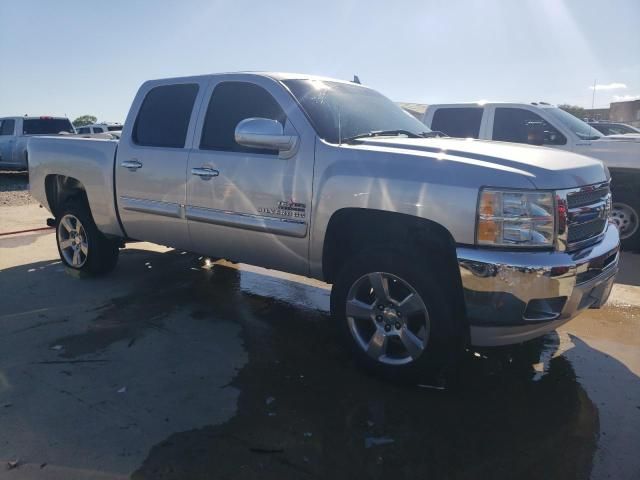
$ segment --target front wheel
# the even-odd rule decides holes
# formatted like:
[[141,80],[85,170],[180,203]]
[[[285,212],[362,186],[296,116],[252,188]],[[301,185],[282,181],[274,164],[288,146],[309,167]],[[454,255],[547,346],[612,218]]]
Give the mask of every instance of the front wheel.
[[457,358],[462,332],[458,331],[453,317],[449,293],[445,290],[454,286],[440,285],[427,265],[405,254],[388,250],[377,250],[362,253],[344,265],[332,289],[331,300],[332,313],[343,338],[351,348],[359,363],[380,373],[397,378],[413,380],[440,373],[450,360]]
[[640,249],[640,194],[629,188],[614,192],[614,199],[611,214],[612,219],[617,226],[619,230],[622,247],[626,250],[633,250]]
[[81,201],[70,201],[65,205],[56,222],[56,237],[59,254],[62,261],[68,268],[95,275],[103,274],[113,270],[117,262],[119,254],[118,245],[104,236],[97,228],[87,207]]

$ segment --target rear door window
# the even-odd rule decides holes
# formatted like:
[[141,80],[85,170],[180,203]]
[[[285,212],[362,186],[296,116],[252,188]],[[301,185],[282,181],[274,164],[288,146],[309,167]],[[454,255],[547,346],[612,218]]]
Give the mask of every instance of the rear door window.
[[184,148],[190,119],[194,104],[199,88],[197,84],[176,84],[156,87],[148,92],[140,108],[134,125],[132,137],[134,143],[143,146],[178,148]]
[[493,140],[520,143],[529,143],[528,138],[531,124],[541,124],[544,132],[544,145],[562,145],[566,143],[566,138],[554,127],[537,114],[527,109],[498,107],[495,110],[493,130]]
[[440,131],[451,137],[470,138],[478,138],[484,109],[473,107],[457,107],[455,108],[439,108],[434,114],[430,128],[435,131]]
[[80,134],[90,134],[90,128],[88,127],[81,127],[77,129],[77,133]]
[[23,134],[28,135],[55,135],[63,132],[70,133],[74,133],[73,127],[68,119],[62,118],[56,118],[43,117],[39,118],[23,119]]
[[15,120],[11,119],[7,119],[7,120],[0,121],[0,135],[5,136],[9,136],[14,134],[15,126]]
[[251,148],[237,144],[235,140],[235,129],[239,122],[248,118],[257,117],[270,119],[278,121],[284,126],[286,118],[284,113],[277,101],[263,88],[255,84],[244,82],[223,82],[215,87],[207,109],[199,149],[238,152],[245,152],[277,155],[277,151]]

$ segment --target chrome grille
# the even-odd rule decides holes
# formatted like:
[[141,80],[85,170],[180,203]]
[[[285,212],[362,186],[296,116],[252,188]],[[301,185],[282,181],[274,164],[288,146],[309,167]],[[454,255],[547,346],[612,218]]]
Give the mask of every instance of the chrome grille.
[[580,191],[573,193],[568,196],[568,208],[575,208],[593,204],[594,203],[599,201],[606,196],[609,192],[609,187],[608,187],[591,190],[584,191]]
[[608,182],[569,190],[557,191],[558,199],[559,226],[558,231],[559,249],[564,250],[574,250],[588,246],[598,241],[606,229],[611,205],[611,196]]
[[569,244],[582,241],[587,240],[602,233],[606,224],[606,220],[600,219],[596,219],[596,220],[574,225],[568,230],[568,240]]

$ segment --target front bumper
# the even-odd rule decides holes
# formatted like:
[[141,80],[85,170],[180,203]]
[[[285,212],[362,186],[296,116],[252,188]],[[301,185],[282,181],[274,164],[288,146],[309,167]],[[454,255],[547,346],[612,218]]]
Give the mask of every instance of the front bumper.
[[568,321],[586,308],[598,308],[606,302],[618,270],[619,252],[619,236],[617,228],[613,224],[609,224],[601,241],[595,245],[573,252],[524,252],[461,247],[456,249],[463,288],[472,345],[483,346],[504,345],[518,343],[543,335]]

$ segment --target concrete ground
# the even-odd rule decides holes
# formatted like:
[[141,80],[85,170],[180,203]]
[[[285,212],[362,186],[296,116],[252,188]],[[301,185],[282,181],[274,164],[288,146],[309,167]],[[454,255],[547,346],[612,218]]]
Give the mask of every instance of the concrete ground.
[[640,479],[640,295],[640,255],[626,254],[609,306],[587,312],[552,334],[525,346],[469,352],[460,369],[458,387],[440,391],[424,385],[399,385],[375,378],[358,369],[335,338],[328,314],[328,287],[322,283],[243,265],[208,263],[196,256],[145,243],[132,244],[122,252],[117,270],[102,279],[78,278],[60,265],[52,231],[1,235],[16,230],[42,227],[47,212],[29,204],[0,208],[0,478],[18,479],[351,478],[554,478]]

